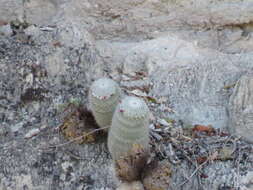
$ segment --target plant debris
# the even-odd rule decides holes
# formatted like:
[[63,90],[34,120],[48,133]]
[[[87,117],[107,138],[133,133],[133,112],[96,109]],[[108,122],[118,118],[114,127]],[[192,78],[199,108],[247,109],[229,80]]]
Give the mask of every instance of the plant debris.
[[62,124],[60,126],[60,130],[63,135],[69,140],[73,140],[78,144],[95,142],[97,139],[103,132],[100,131],[92,133],[92,131],[99,128],[96,123],[91,112],[84,108],[84,106],[78,105],[71,103],[65,109],[62,114],[64,115]]
[[[161,119],[156,119],[150,126],[150,135],[151,139],[150,143],[151,147],[151,153],[155,159],[164,160],[169,159],[170,162],[177,165],[185,161],[190,166],[195,168],[191,175],[187,176],[185,180],[178,184],[173,184],[173,189],[177,189],[181,186],[190,181],[192,177],[196,175],[200,179],[204,179],[208,178],[203,169],[214,162],[219,161],[227,162],[228,161],[234,163],[236,168],[243,167],[238,164],[244,162],[249,163],[249,158],[253,161],[251,156],[253,149],[250,145],[225,131],[221,131],[220,129],[215,129],[211,126],[201,125],[200,124],[189,127],[182,127],[183,124],[179,121],[170,122],[168,127],[168,123]],[[176,135],[174,131],[178,131]],[[146,189],[146,185],[144,185]]]
[[43,88],[29,88],[22,94],[21,95],[20,100],[22,101],[20,102],[27,103],[33,101],[43,101],[45,98],[45,94],[49,91]]
[[193,129],[192,129],[194,137],[195,136],[197,136],[197,133],[204,133],[209,136],[211,136],[215,134],[215,130],[211,125],[207,126],[203,125],[195,125]]
[[162,160],[164,161],[154,161],[150,163],[143,173],[142,180],[144,186],[146,190],[166,190],[169,188],[170,180],[171,180],[170,178],[172,174],[172,169],[171,171],[170,163],[166,160]]
[[115,168],[117,176],[117,177],[123,181],[131,181],[140,180],[141,173],[145,166],[147,162],[148,154],[141,145],[137,144],[134,144],[132,148],[127,155],[120,159],[115,161]]

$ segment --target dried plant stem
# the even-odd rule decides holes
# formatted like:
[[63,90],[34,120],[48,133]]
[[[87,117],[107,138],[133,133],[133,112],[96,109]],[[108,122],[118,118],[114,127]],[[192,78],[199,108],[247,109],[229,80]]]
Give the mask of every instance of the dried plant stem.
[[210,160],[208,158],[205,162],[198,166],[190,176],[184,181],[180,184],[177,186],[180,187],[190,180],[205,164]]
[[98,131],[105,130],[103,129],[108,129],[109,127],[108,125],[107,127],[99,128],[92,131],[86,134],[75,138],[65,143],[54,145],[49,146],[44,149],[51,148],[56,148],[64,146],[72,143],[75,142],[75,141],[85,137],[94,133]]

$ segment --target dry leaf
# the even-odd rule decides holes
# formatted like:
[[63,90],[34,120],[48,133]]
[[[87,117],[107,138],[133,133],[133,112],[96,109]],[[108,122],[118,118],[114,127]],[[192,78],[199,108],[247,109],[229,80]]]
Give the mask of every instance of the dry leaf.
[[87,110],[82,107],[84,106],[80,106],[70,103],[65,109],[62,114],[64,115],[62,125],[60,126],[60,130],[63,135],[69,140],[75,140],[75,142],[80,144],[85,142],[87,143],[94,142],[101,133],[101,130],[100,132],[92,133],[91,132],[98,128],[98,127],[91,113]]
[[207,157],[203,156],[204,157],[199,157],[196,159],[198,164],[202,164],[207,161]]
[[207,175],[203,173],[201,173],[200,176],[202,178],[208,178],[208,175]]
[[53,46],[56,47],[62,47],[62,46],[61,42],[57,41],[55,41],[54,43],[53,41]]
[[216,131],[215,130],[211,125],[206,126],[204,125],[195,125],[192,130],[194,133],[199,132],[203,132],[210,136],[214,135]]

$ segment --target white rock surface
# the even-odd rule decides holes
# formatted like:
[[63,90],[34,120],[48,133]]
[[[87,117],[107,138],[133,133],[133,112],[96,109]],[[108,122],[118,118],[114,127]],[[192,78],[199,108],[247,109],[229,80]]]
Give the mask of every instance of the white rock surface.
[[229,112],[230,118],[229,127],[232,132],[235,133],[240,136],[253,143],[253,74],[251,73],[252,74],[248,74],[242,75],[242,76],[238,82],[237,82],[229,101]]
[[24,1],[23,8],[24,6],[25,13],[24,11],[25,18],[28,23],[40,25],[49,25],[52,21],[57,12],[57,3],[53,0],[42,0],[44,1],[38,0],[30,0],[28,1]]
[[11,36],[12,32],[10,24],[8,24],[0,26],[0,35]]
[[[199,124],[212,125],[216,128],[226,128],[228,120],[227,107],[228,99],[231,93],[226,87],[235,83],[240,75],[248,70],[253,69],[253,58],[251,53],[239,54],[227,54],[207,48],[203,48],[193,43],[180,39],[177,35],[171,34],[166,37],[161,37],[156,39],[130,43],[126,44],[115,42],[108,46],[103,43],[112,53],[120,52],[116,54],[105,54],[110,57],[109,61],[112,63],[120,62],[123,66],[123,71],[127,73],[135,71],[144,71],[148,72],[150,79],[154,85],[151,93],[157,97],[166,96],[176,113],[168,115],[173,118],[181,119],[188,124]],[[128,45],[128,48],[123,48]]]
[[1,0],[0,3],[0,20],[5,21],[10,21],[18,19],[19,20],[23,20],[24,9],[23,6],[23,0]]

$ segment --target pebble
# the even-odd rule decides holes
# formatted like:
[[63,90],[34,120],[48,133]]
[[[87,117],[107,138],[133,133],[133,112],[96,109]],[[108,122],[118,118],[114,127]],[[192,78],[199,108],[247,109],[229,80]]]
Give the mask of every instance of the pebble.
[[25,134],[24,138],[27,139],[37,135],[40,131],[38,128],[33,128],[35,129],[31,129],[28,133]]
[[11,36],[12,34],[12,30],[10,24],[5,25],[1,26],[0,27],[0,35],[3,34],[1,35],[7,36]]
[[18,132],[20,128],[21,129],[23,126],[23,122],[19,122],[21,123],[18,123],[11,127],[11,131],[14,133]]
[[158,119],[157,122],[162,125],[166,127],[169,127],[171,125],[164,119]]

